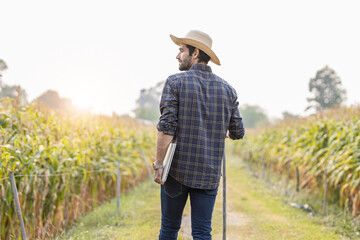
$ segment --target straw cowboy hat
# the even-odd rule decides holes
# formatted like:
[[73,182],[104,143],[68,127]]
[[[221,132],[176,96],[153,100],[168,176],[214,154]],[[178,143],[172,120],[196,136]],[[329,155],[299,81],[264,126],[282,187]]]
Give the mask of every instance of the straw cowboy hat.
[[219,60],[215,53],[211,50],[212,45],[212,41],[211,37],[207,34],[198,30],[190,30],[184,38],[180,38],[176,37],[175,36],[170,34],[171,39],[173,40],[175,44],[179,45],[183,44],[187,44],[197,48],[201,50],[207,54],[211,59],[209,60],[218,65],[221,65]]

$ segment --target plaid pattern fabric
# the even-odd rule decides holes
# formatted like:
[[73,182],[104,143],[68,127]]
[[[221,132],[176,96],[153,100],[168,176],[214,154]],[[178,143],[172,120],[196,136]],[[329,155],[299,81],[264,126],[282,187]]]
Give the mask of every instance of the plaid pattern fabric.
[[158,124],[157,129],[169,135],[177,135],[177,145],[169,174],[179,182],[189,187],[204,189],[213,189],[218,187],[220,181],[223,153],[224,155],[225,138],[227,131],[232,139],[241,139],[244,135],[244,129],[241,117],[239,111],[236,91],[225,81],[214,74],[209,66],[200,64],[195,64],[187,71],[172,75],[166,81],[161,98],[160,107],[161,116]]

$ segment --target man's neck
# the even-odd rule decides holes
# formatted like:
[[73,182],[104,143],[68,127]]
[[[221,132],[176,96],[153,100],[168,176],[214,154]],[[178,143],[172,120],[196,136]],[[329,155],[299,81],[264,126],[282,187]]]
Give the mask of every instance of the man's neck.
[[198,60],[196,60],[192,65],[192,66],[197,64],[201,64],[202,65],[207,66],[207,64],[203,62],[198,62]]

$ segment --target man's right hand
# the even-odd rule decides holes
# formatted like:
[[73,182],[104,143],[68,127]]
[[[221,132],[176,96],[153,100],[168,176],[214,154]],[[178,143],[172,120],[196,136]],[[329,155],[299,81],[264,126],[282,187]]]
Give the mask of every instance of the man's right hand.
[[161,181],[161,180],[163,172],[164,169],[162,168],[158,168],[160,169],[155,170],[154,177],[154,182],[158,183],[159,184],[163,185],[166,183]]

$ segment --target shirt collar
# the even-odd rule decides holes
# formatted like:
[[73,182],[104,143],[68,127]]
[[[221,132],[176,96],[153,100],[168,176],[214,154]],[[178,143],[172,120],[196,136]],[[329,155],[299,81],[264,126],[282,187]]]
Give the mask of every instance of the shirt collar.
[[210,66],[202,64],[194,64],[194,66],[193,64],[189,70],[198,70],[203,71],[212,72],[212,70]]

